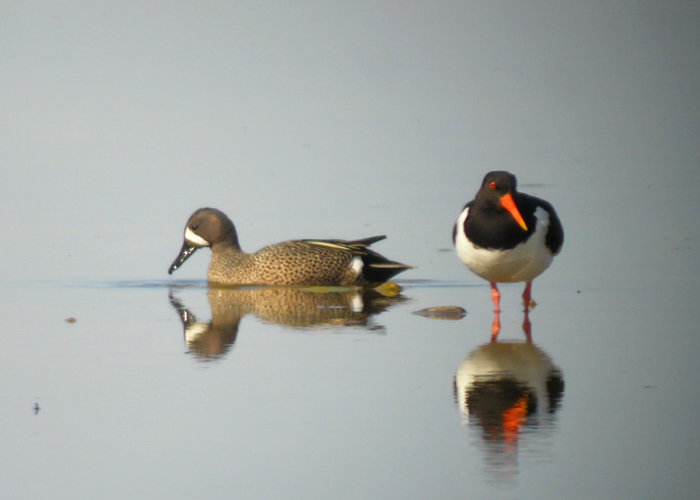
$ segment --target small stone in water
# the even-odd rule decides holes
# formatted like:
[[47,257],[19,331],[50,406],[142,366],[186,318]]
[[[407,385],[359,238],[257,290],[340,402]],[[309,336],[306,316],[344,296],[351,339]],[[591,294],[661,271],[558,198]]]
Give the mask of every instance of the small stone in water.
[[434,319],[451,320],[458,320],[463,318],[468,313],[464,308],[457,306],[435,306],[416,311],[413,313]]

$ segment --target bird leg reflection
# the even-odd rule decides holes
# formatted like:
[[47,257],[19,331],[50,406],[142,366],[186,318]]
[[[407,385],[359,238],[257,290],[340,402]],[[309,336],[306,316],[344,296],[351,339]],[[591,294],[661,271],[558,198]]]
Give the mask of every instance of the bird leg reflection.
[[500,330],[500,313],[497,309],[494,314],[494,319],[492,324],[491,337],[491,342],[496,342],[498,334],[499,334]]
[[[500,320],[500,311],[496,310],[494,313],[494,319],[492,324],[491,333],[491,342],[496,342],[501,329]],[[522,326],[523,331],[527,342],[529,343],[532,341],[531,336],[531,323],[529,319],[529,308],[525,308],[524,312],[524,316]]]
[[522,326],[525,336],[527,342],[529,343],[532,341],[531,336],[531,323],[529,319],[529,309],[527,306],[524,311],[524,318]]

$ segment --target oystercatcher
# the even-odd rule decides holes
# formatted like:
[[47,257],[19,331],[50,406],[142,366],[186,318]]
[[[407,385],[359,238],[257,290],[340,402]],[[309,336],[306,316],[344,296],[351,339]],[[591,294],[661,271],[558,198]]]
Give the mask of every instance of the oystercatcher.
[[505,171],[494,171],[487,173],[474,200],[467,204],[459,216],[453,230],[453,240],[458,256],[473,273],[490,282],[492,298],[496,313],[500,311],[499,302],[501,298],[496,283],[526,282],[523,298],[526,314],[530,305],[532,280],[548,268],[554,257],[560,252],[564,237],[562,225],[552,205],[544,200],[517,191],[515,175]]

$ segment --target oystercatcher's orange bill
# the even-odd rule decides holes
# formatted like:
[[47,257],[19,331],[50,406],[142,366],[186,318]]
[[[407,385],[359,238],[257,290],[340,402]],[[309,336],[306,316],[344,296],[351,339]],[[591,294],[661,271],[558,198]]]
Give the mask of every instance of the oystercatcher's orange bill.
[[507,193],[500,198],[501,206],[508,211],[523,230],[527,231],[528,229],[521,215],[516,206],[511,194]]

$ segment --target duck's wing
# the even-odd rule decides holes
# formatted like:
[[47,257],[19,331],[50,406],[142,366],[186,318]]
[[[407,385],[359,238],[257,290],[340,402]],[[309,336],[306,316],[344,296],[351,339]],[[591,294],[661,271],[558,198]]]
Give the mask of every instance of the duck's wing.
[[299,242],[312,246],[330,248],[350,253],[354,255],[365,255],[368,247],[374,243],[382,240],[386,238],[386,234],[377,236],[354,240],[327,239],[318,239],[320,240],[311,239],[299,240]]

